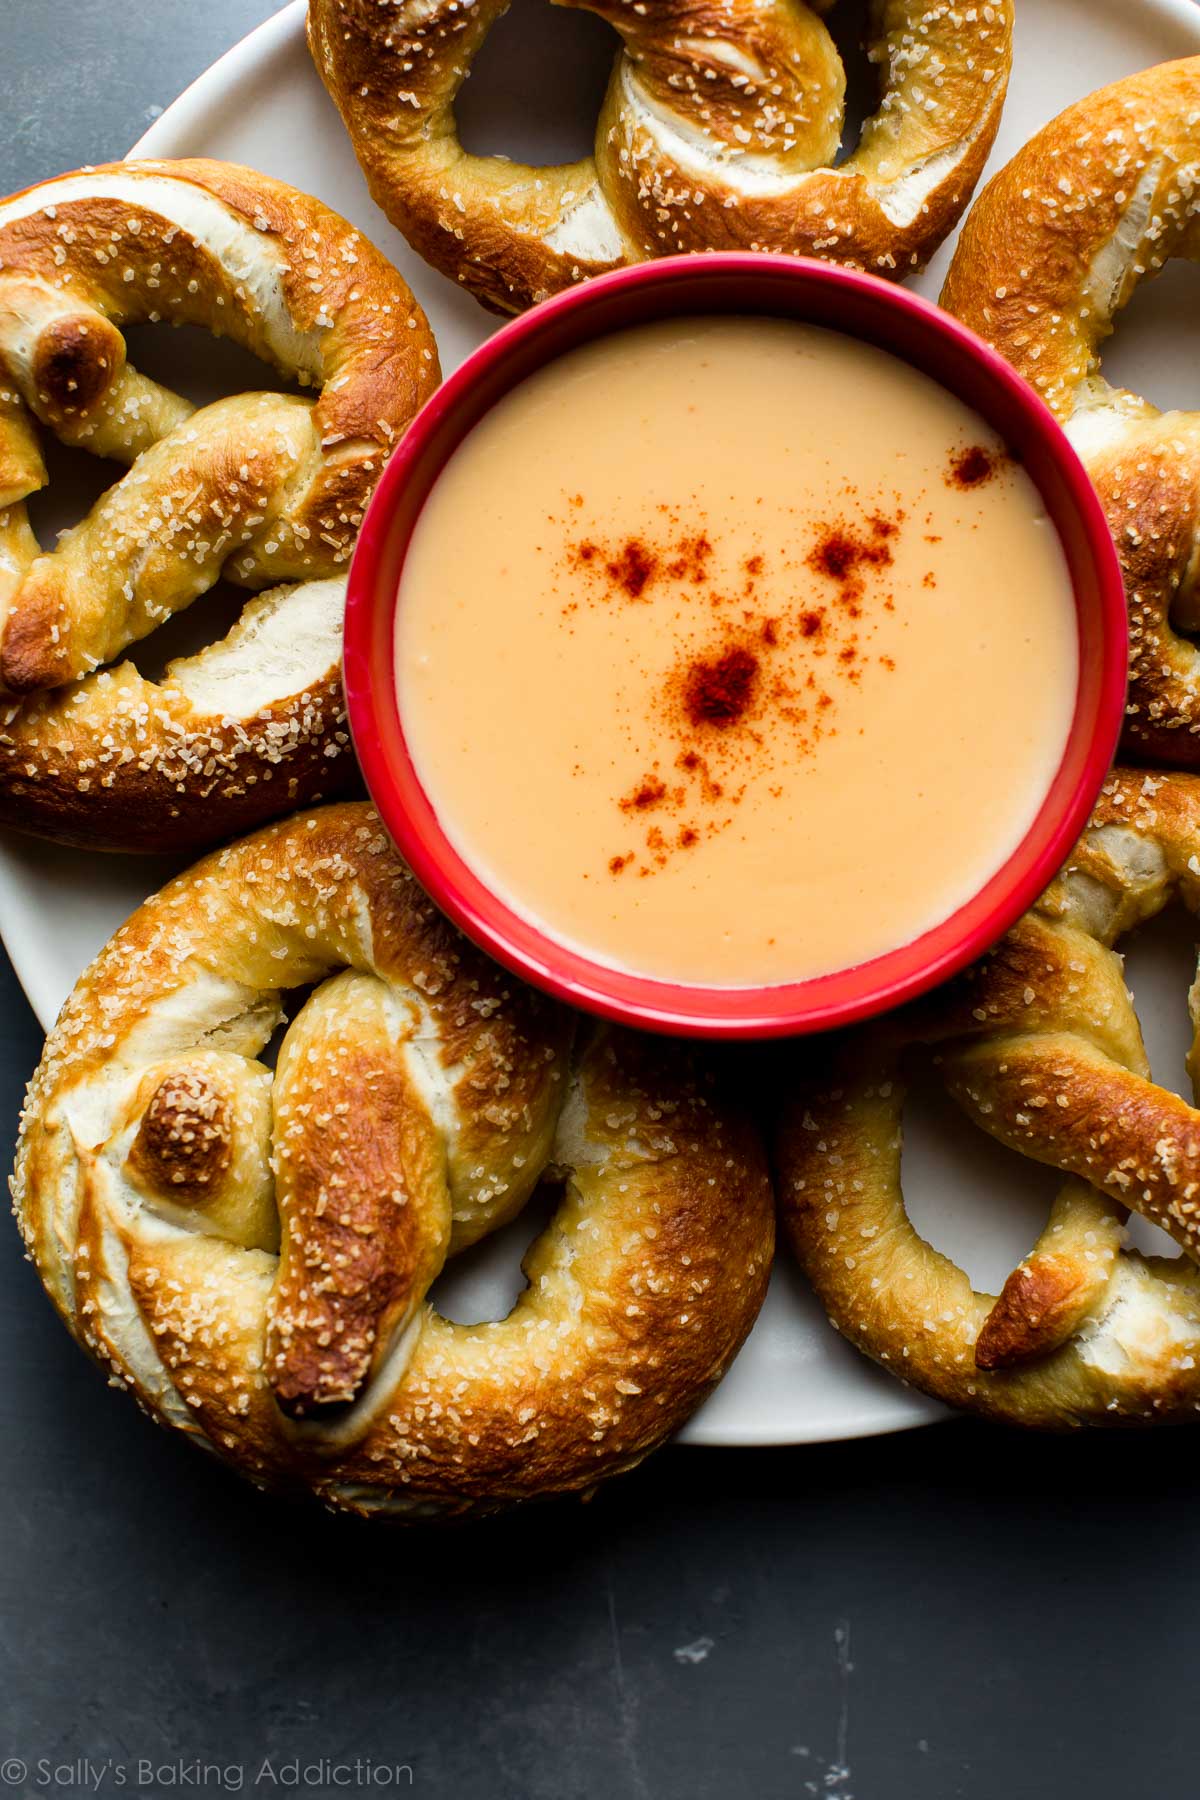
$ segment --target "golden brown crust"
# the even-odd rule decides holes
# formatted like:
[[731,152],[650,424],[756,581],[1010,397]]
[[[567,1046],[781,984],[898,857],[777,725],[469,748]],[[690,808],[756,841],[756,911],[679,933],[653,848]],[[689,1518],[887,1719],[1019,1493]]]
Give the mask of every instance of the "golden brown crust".
[[1200,651],[1179,628],[1196,624],[1195,551],[1200,513],[1200,416],[1176,412],[1162,414],[1140,396],[1110,387],[1101,372],[1101,348],[1140,280],[1156,273],[1170,257],[1195,256],[1197,199],[1193,172],[1200,143],[1200,57],[1149,69],[1090,95],[1052,121],[994,178],[969,214],[943,290],[942,303],[998,348],[1050,405],[1076,444],[1101,495],[1122,566],[1130,614],[1130,689],[1124,740],[1129,755],[1200,768]]
[[1129,613],[1130,681],[1123,740],[1128,753],[1151,763],[1200,768],[1200,650],[1188,634],[1196,625],[1196,549],[1200,507],[1200,416],[1167,413],[1164,417],[1125,423],[1117,442],[1094,451],[1087,458],[1088,470],[1103,502],[1121,563]]
[[[8,824],[109,848],[184,847],[206,842],[344,784],[350,769],[329,767],[346,747],[336,632],[309,633],[298,600],[290,633],[242,631],[243,666],[208,706],[125,671],[99,691],[92,673],[224,577],[253,588],[299,582],[301,591],[343,575],[367,499],[394,443],[437,379],[436,353],[424,318],[399,274],[349,225],[312,198],[238,166],[196,160],[107,165],[66,175],[0,204],[0,688],[16,698],[78,684],[18,714],[11,703],[0,734],[0,814]],[[232,337],[316,396],[238,395],[199,410],[129,366],[120,327],[148,319],[202,325]],[[66,441],[133,465],[52,553],[42,555],[29,531],[22,502],[46,480],[31,422],[36,418]],[[195,657],[187,665],[202,687],[205,664]]]
[[279,1066],[274,1149],[278,1204],[284,1229],[283,1248],[268,1318],[267,1363],[277,1404],[297,1419],[352,1403],[395,1334],[406,1325],[444,1262],[450,1240],[450,1203],[441,1138],[411,1074],[397,1055],[388,988],[374,977],[347,972],[311,999],[291,1028]]
[[180,1226],[214,1232],[244,1246],[275,1253],[279,1246],[278,1218],[268,1165],[271,1130],[270,1071],[261,1065],[214,1050],[197,1050],[183,1060],[150,1064],[114,1117],[114,1159],[119,1184],[126,1185],[149,1211]]
[[[773,1206],[760,1145],[699,1058],[682,1046],[589,1027],[572,1054],[573,1019],[496,968],[449,929],[390,849],[370,808],[345,804],[298,817],[215,854],[153,898],[116,935],[68,1000],[30,1089],[13,1188],[18,1218],[48,1289],[76,1336],[162,1420],[199,1436],[257,1481],[313,1489],[334,1506],[397,1513],[479,1511],[538,1494],[580,1490],[635,1462],[681,1424],[728,1366],[763,1300],[773,1245]],[[440,1318],[425,1296],[448,1251],[483,1236],[519,1209],[543,1176],[566,1184],[555,1217],[525,1258],[530,1285],[506,1320],[467,1328]],[[256,1058],[279,1019],[281,990],[319,984],[285,1034],[273,1082]],[[281,1258],[264,1231],[259,1183],[270,1184],[285,1229]],[[212,1129],[201,1145],[190,1135],[197,1117]]]
[[1093,399],[1083,385],[1099,371],[1099,350],[1140,279],[1161,268],[1170,256],[1189,253],[1193,194],[1188,169],[1195,154],[1200,56],[1158,65],[1086,96],[1040,130],[990,182],[967,217],[943,290],[941,303],[998,347],[1064,422]]
[[613,24],[619,53],[597,125],[594,156],[569,165],[534,169],[494,157],[468,156],[458,142],[452,107],[477,51],[508,1],[411,0],[385,10],[369,0],[309,0],[309,40],[316,65],[340,110],[375,200],[423,256],[495,310],[512,313],[587,277],[653,256],[716,249],[762,249],[825,257],[897,277],[924,263],[957,220],[981,172],[998,127],[1011,59],[1011,9],[1006,0],[964,12],[918,0],[884,0],[874,11],[869,54],[883,72],[880,110],[866,124],[858,150],[835,170],[846,82],[837,52],[817,8],[775,0],[574,0]]
[[232,1151],[228,1099],[201,1069],[183,1067],[160,1079],[146,1103],[126,1165],[132,1179],[151,1189],[164,1189],[172,1199],[184,1204],[205,1199],[228,1172]]
[[1072,1259],[1047,1254],[1031,1256],[1009,1275],[975,1342],[974,1365],[981,1370],[1001,1369],[1044,1357],[1065,1343],[1095,1304],[1095,1296]]
[[1038,1161],[1079,1177],[1120,1204],[1131,1206],[1168,1232],[1193,1258],[1200,1254],[1200,1120],[1194,1108],[1141,1075],[1125,1070],[1115,1079],[1112,1061],[1102,1052],[1070,1034],[1043,1034],[1034,1039],[993,1039],[960,1051],[947,1067],[947,1088],[965,1111],[1000,1141]]
[[[1176,897],[1200,909],[1200,776],[1119,771],[1107,783],[1089,827],[1062,875],[992,954],[942,990],[878,1026],[840,1038],[832,1056],[804,1073],[786,1107],[780,1135],[781,1215],[798,1255],[837,1327],[869,1354],[939,1399],[1007,1421],[1045,1427],[1192,1418],[1200,1402],[1200,1111],[1153,1084],[1113,942]],[[1037,1246],[1009,1278],[998,1300],[975,1292],[963,1272],[919,1238],[907,1218],[899,1182],[904,1053],[914,1045],[932,1050],[952,1094],[990,1135],[1069,1176]],[[1174,1235],[1185,1254],[1176,1264],[1126,1247],[1121,1227],[1131,1207]]]

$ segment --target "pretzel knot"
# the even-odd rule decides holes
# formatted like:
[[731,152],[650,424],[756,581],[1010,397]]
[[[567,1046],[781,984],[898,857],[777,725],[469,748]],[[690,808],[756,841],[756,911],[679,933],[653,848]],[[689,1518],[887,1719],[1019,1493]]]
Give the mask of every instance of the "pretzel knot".
[[[986,961],[885,1024],[848,1036],[788,1101],[780,1135],[781,1219],[836,1328],[875,1359],[939,1399],[1004,1420],[1043,1427],[1184,1418],[1200,1404],[1200,1111],[1153,1084],[1114,942],[1176,897],[1200,912],[1200,777],[1117,772],[1107,786],[1067,869]],[[900,1186],[902,1053],[912,1045],[932,1046],[949,1091],[979,1125],[1004,1144],[1067,1175],[1041,1238],[995,1298],[974,1291],[964,1272],[920,1238],[907,1218]],[[1123,1224],[1131,1207],[1165,1229],[1185,1251],[1179,1259],[1144,1256],[1124,1243]],[[1188,996],[1194,1026],[1200,1033],[1200,983]],[[1200,1053],[1194,1043],[1189,1067],[1200,1076]]]
[[[0,822],[104,848],[178,848],[226,835],[348,781],[352,768],[338,668],[345,569],[366,502],[392,445],[437,380],[436,354],[424,317],[398,273],[344,221],[316,201],[264,176],[226,164],[196,162],[118,164],[64,176],[0,204],[0,696]],[[158,320],[204,326],[241,344],[316,397],[255,392],[196,409],[128,363],[122,327]],[[47,482],[35,424],[68,443],[132,466],[49,554],[40,554],[23,503]],[[223,578],[265,592],[252,601],[228,638],[148,681],[130,664],[97,671]]]
[[1200,626],[1197,547],[1200,522],[1200,413],[1160,412],[1143,397],[1111,386],[1101,372],[1100,349],[1140,281],[1174,258],[1200,255],[1200,57],[1159,66],[1088,96],[1039,132],[989,185],[968,218],[942,294],[942,303],[995,345],[1050,404],[1079,450],[1105,506],[1123,569],[1130,614],[1130,688],[1124,743],[1139,756],[1200,768],[1200,649],[1182,633]]
[[507,9],[507,0],[399,0],[309,0],[309,40],[317,66],[342,115],[376,201],[424,257],[496,310],[513,313],[585,277],[660,255],[699,250],[773,250],[828,258],[899,277],[925,262],[956,221],[982,170],[999,123],[1011,60],[1010,0],[962,9],[921,0],[885,0],[873,9],[869,54],[882,73],[880,102],[852,156],[834,169],[843,125],[845,74],[820,11],[794,0],[557,0],[596,13],[615,27],[620,46],[596,128],[594,155],[573,164],[534,168],[501,158],[466,155],[458,139],[453,103],[488,32]]
[[[537,1494],[576,1490],[633,1464],[684,1421],[727,1368],[763,1299],[773,1247],[773,1203],[761,1146],[683,1047],[598,1028],[572,1044],[572,1017],[504,974],[451,931],[392,852],[371,809],[352,802],[297,817],[214,854],[135,913],[80,981],[49,1040],[25,1108],[14,1186],[17,1214],[44,1281],[73,1333],[164,1422],[187,1431],[261,1483],[310,1487],[330,1503],[366,1512],[475,1511]],[[462,1327],[437,1314],[426,1295],[445,1259],[507,1222],[547,1178],[563,1189],[555,1216],[524,1259],[529,1285],[505,1321]],[[281,1018],[283,991],[314,987],[285,1031],[274,1075],[259,1058]]]

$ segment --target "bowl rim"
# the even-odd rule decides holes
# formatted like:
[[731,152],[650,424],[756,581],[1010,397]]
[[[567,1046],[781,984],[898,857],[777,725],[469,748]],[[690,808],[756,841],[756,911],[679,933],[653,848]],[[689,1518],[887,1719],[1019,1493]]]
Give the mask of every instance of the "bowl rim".
[[[802,1035],[878,1015],[949,978],[991,947],[1036,899],[1063,864],[1091,811],[1116,752],[1125,706],[1128,625],[1123,580],[1101,502],[1067,436],[1041,398],[991,346],[934,303],[862,271],[811,259],[756,252],[718,252],[639,263],[578,284],[506,323],[464,360],[427,401],[388,460],[363,521],[348,578],[343,665],[347,713],[364,778],[383,825],[413,873],[442,911],[503,966],[573,1006],[637,1027],[680,1035],[732,1039]],[[975,385],[968,401],[995,430],[997,415],[1021,427],[1020,457],[1043,472],[1033,474],[1069,560],[1078,629],[1079,671],[1075,707],[1062,760],[1029,827],[1012,853],[973,896],[920,936],[857,965],[796,982],[731,988],[667,981],[614,969],[561,942],[493,893],[449,840],[418,778],[405,740],[395,684],[394,625],[403,555],[427,494],[466,433],[510,388],[572,348],[655,318],[710,315],[719,312],[785,317],[827,325],[898,355],[962,398],[962,385],[944,378],[947,363]],[[873,336],[861,328],[872,317],[892,324]],[[929,361],[906,355],[897,342],[917,347]]]

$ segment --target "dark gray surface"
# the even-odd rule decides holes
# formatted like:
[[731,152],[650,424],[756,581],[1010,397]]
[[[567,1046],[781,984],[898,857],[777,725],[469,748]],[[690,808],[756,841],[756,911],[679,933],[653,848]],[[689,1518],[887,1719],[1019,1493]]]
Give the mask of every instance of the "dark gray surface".
[[[586,1505],[561,1506],[481,1527],[394,1534],[270,1504],[143,1420],[126,1398],[109,1392],[57,1323],[10,1227],[0,1233],[0,1429],[5,1449],[0,1502],[0,1793],[230,1792],[277,1793],[411,1792],[453,1800],[807,1800],[1008,1800],[1184,1800],[1200,1791],[1191,1748],[1200,1564],[1192,1537],[1196,1489],[1192,1435],[1043,1442],[960,1424],[856,1445],[769,1453],[666,1452]],[[0,142],[0,190],[121,151],[184,82],[272,8],[261,0],[0,0],[5,141]],[[8,1143],[41,1038],[6,965],[0,971],[0,1116]],[[293,1761],[410,1765],[397,1779],[291,1779]],[[140,1783],[138,1759],[166,1767]]]

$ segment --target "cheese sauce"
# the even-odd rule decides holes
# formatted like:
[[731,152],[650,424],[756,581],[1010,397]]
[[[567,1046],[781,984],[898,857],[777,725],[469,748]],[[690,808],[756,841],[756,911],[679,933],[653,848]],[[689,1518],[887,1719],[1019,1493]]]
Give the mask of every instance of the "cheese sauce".
[[887,353],[825,329],[763,318],[719,317],[669,321],[620,332],[561,358],[512,391],[476,426],[442,472],[419,518],[402,574],[396,629],[397,693],[415,768],[453,845],[490,888],[559,941],[624,971],[698,985],[761,986],[826,974],[894,949],[942,921],[998,871],[1033,821],[1065,748],[1077,687],[1076,618],[1064,552],[1034,484],[975,413],[933,381]]

